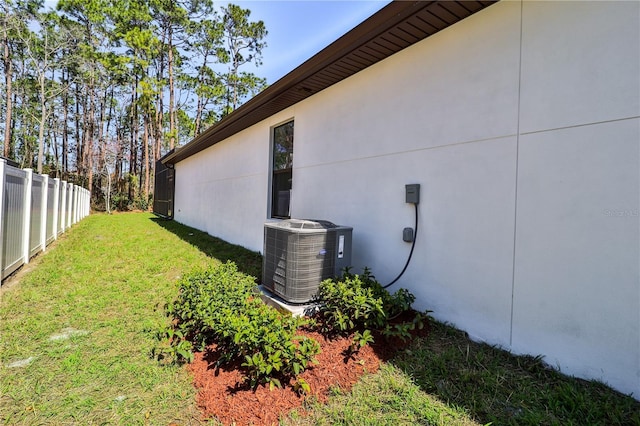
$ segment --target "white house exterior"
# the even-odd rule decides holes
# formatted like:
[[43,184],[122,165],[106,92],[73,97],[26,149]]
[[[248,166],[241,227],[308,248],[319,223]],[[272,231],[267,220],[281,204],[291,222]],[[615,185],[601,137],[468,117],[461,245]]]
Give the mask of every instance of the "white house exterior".
[[188,156],[169,155],[167,162],[175,166],[175,220],[237,244],[262,252],[264,222],[271,220],[271,196],[273,127],[294,120],[294,139],[290,217],[322,219],[353,227],[353,264],[356,271],[368,265],[382,284],[391,281],[403,267],[412,246],[402,240],[402,228],[414,226],[414,206],[405,203],[405,184],[421,183],[417,240],[411,263],[394,288],[405,287],[417,296],[415,307],[468,332],[473,338],[500,346],[515,353],[539,355],[566,374],[600,380],[625,393],[640,394],[640,3],[636,1],[572,2],[502,1],[486,8],[330,86]]

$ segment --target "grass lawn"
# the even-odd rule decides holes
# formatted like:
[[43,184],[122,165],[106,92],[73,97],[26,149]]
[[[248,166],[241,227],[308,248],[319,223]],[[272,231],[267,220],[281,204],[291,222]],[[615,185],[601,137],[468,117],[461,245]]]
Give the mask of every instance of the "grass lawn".
[[[198,417],[190,379],[184,369],[160,366],[149,355],[155,342],[154,333],[165,321],[163,305],[175,296],[175,283],[178,276],[195,266],[218,262],[163,227],[150,214],[119,214],[115,215],[92,215],[76,225],[35,262],[39,264],[22,278],[19,284],[3,292],[0,310],[0,351],[1,377],[0,424],[168,424],[173,421],[183,424],[193,424]],[[25,367],[7,367],[15,363],[29,360]]]
[[[149,356],[155,344],[155,331],[166,322],[162,306],[176,296],[176,278],[195,267],[233,259],[244,273],[260,276],[260,256],[173,222],[162,221],[146,213],[92,215],[76,225],[33,262],[35,266],[16,283],[0,291],[0,423],[9,425],[60,424],[168,425],[172,422],[182,425],[201,424],[190,377],[184,368],[161,365]],[[297,412],[282,418],[282,424],[406,425],[415,424],[444,425],[513,424],[640,425],[640,403],[598,384],[568,378],[546,369],[538,359],[511,356],[490,346],[471,343],[462,333],[441,324],[435,324],[430,339],[416,341],[409,350],[397,356],[374,375],[367,376],[348,394],[337,389],[327,406],[311,405],[307,414]]]
[[312,406],[306,416],[293,412],[287,419],[289,425],[443,425],[570,425],[581,426],[640,425],[640,402],[614,391],[601,383],[567,377],[545,366],[539,357],[515,356],[491,346],[470,341],[465,333],[444,324],[432,322],[432,329],[429,338],[414,341],[411,346],[382,367],[379,373],[364,377],[348,395],[338,391],[328,404]]

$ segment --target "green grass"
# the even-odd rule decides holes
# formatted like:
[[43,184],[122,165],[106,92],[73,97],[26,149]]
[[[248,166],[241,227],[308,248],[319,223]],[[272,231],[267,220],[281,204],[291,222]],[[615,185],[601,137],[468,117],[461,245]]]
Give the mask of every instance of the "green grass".
[[239,271],[257,278],[259,282],[261,278],[262,264],[262,256],[258,253],[251,251],[239,246],[231,244],[225,241],[201,231],[182,225],[174,221],[157,218],[153,218],[152,220],[167,230],[198,249],[207,256],[217,259],[223,262],[229,259],[234,261],[237,265]]
[[417,339],[407,348],[384,365],[378,373],[364,377],[348,394],[337,392],[326,405],[314,404],[303,414],[301,409],[287,416],[284,423],[291,425],[478,425],[602,425],[640,425],[640,402],[619,393],[601,383],[569,377],[547,367],[539,357],[515,356],[495,347],[470,341],[465,333],[444,324],[432,322],[429,338]]
[[495,347],[470,341],[465,333],[443,324],[433,322],[431,334],[428,339],[416,341],[407,352],[399,354],[392,362],[413,380],[425,392],[437,396],[446,403],[465,408],[474,418],[482,423],[492,422],[497,425],[640,425],[640,402],[619,393],[599,382],[582,380],[566,376],[545,365],[541,357],[515,356]]
[[[92,215],[76,225],[46,252],[34,261],[38,264],[13,287],[3,291],[0,306],[0,424],[167,424],[173,421],[183,424],[199,423],[191,380],[185,368],[159,366],[149,355],[155,343],[154,332],[166,322],[163,305],[176,296],[176,279],[187,270],[212,263],[233,258],[234,251],[248,258],[260,256],[227,244],[224,251],[216,253],[217,244],[211,244],[206,255],[189,237],[193,230],[181,226],[180,231],[188,230],[186,237],[179,232],[166,232],[179,225],[161,226],[162,222],[147,214],[120,214],[116,215]],[[32,363],[23,367],[7,367],[12,363],[30,359]]]
[[[155,344],[154,331],[167,323],[162,306],[176,297],[178,277],[194,268],[229,260],[236,262],[241,271],[260,277],[261,256],[198,231],[145,213],[110,215],[92,215],[76,225],[34,262],[35,266],[15,285],[2,291],[0,303],[0,425],[64,424],[167,425],[173,421],[181,425],[201,424],[191,380],[185,368],[163,366],[149,356]],[[326,405],[310,404],[308,408],[283,416],[283,425],[483,425],[491,422],[496,425],[640,425],[640,403],[599,383],[569,378],[546,368],[539,358],[516,357],[490,346],[473,343],[462,332],[435,322],[429,338],[415,340],[410,348],[383,365],[378,373],[365,376],[349,393],[337,389]],[[30,359],[29,365],[10,368],[13,363]]]
[[403,425],[432,425],[445,426],[450,425],[463,426],[478,425],[464,408],[444,403],[435,396],[426,393],[412,380],[410,376],[392,364],[382,364],[380,371],[375,374],[365,375],[348,394],[336,389],[326,405],[314,404],[309,411],[303,414],[301,410],[295,410],[282,423],[289,425],[369,425],[373,426],[384,425],[394,426]]

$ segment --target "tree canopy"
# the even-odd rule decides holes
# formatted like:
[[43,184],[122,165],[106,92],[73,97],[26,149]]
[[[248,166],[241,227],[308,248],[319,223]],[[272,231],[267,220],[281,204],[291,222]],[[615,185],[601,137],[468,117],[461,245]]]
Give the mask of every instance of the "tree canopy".
[[93,191],[95,204],[100,202],[102,192],[108,189],[118,208],[146,208],[153,190],[153,172],[156,162],[164,153],[188,141],[266,87],[266,80],[246,70],[249,65],[260,66],[267,32],[263,21],[251,21],[249,10],[230,4],[216,9],[212,0],[59,0],[55,10],[44,10],[43,0],[4,0],[0,6],[0,33],[3,77],[0,82],[0,118],[3,144],[2,155],[28,168],[83,185]]

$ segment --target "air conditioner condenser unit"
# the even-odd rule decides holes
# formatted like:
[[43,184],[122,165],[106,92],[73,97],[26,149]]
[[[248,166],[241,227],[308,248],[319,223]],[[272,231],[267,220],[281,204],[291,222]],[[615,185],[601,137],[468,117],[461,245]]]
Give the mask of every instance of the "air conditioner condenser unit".
[[268,290],[290,303],[307,303],[316,295],[320,282],[328,278],[340,276],[343,269],[351,265],[352,227],[336,225],[329,221],[320,220],[288,219],[283,221],[264,223],[264,248],[262,285]]

